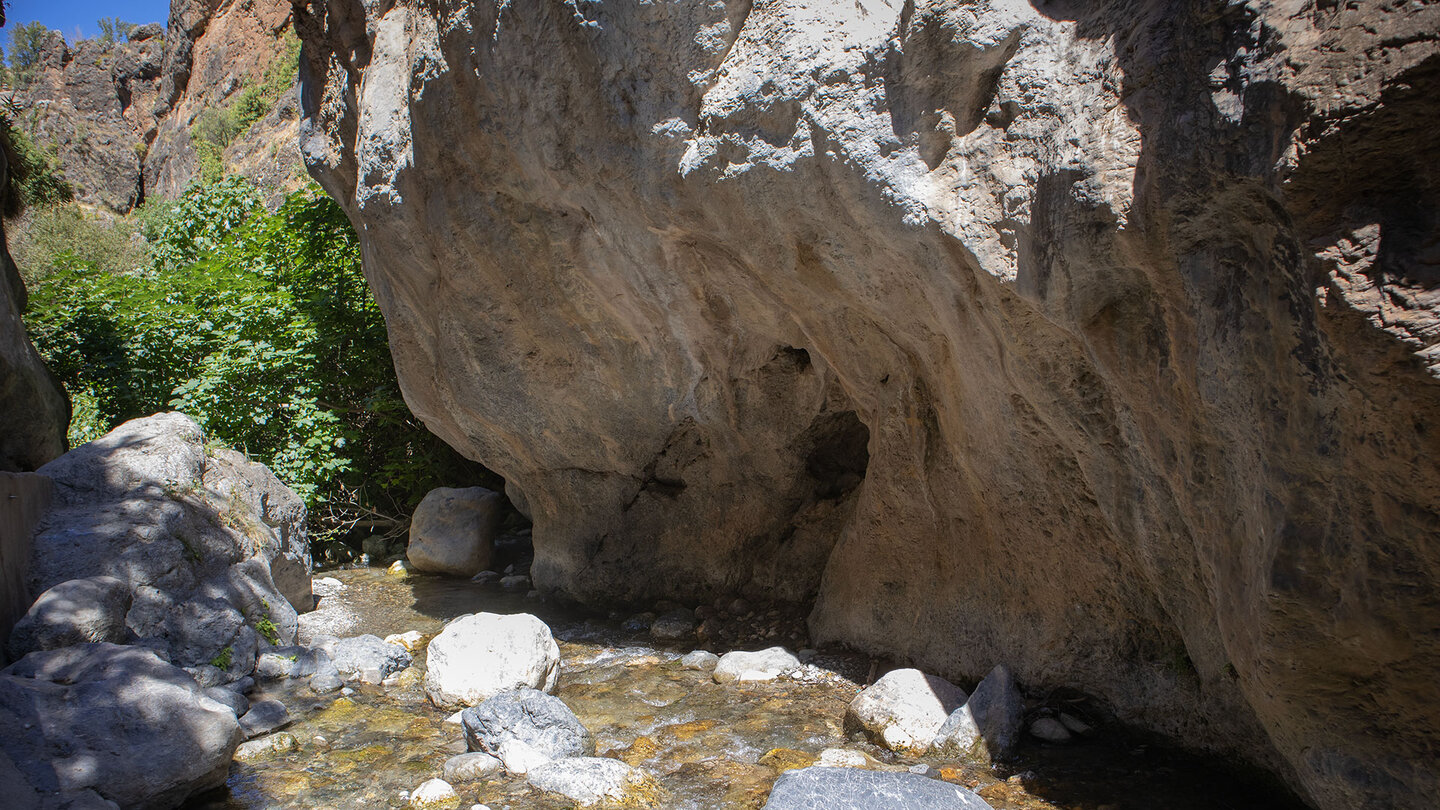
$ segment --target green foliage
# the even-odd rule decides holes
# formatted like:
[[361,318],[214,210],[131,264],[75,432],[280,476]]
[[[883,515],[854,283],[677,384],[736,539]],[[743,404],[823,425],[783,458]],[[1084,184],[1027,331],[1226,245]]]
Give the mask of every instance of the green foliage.
[[43,23],[34,21],[14,27],[11,31],[10,65],[19,81],[26,82],[32,76],[35,69],[39,65],[44,45],[50,37],[50,31]]
[[209,663],[214,666],[222,670],[228,670],[232,663],[233,653],[233,648],[227,645],[213,657]]
[[0,114],[0,147],[5,150],[9,171],[4,213],[8,217],[13,217],[25,208],[67,201],[73,199],[73,190],[63,176],[56,156],[52,151],[38,147],[23,130],[13,125],[11,111]]
[[80,266],[113,268],[126,270],[143,269],[148,263],[148,252],[137,236],[136,227],[132,218],[89,216],[74,203],[30,208],[13,229],[11,244],[12,254],[26,281],[32,284],[60,268]]
[[269,613],[269,603],[262,599],[262,610],[260,618],[256,620],[254,625],[257,632],[263,639],[273,646],[279,645],[280,639],[279,632]]
[[128,39],[132,31],[138,26],[134,23],[127,22],[118,17],[108,17],[97,20],[97,25],[101,32],[100,41],[107,46],[112,45],[124,39]]
[[32,289],[28,323],[33,341],[76,400],[84,403],[80,429],[88,433],[172,406],[193,416],[214,437],[259,459],[308,501],[321,531],[346,528],[360,515],[406,513],[430,488],[445,483],[474,483],[487,473],[456,455],[418,424],[402,401],[390,359],[384,322],[361,273],[357,238],[340,208],[313,188],[292,194],[273,215],[259,208],[255,191],[242,179],[231,178],[217,184],[193,187],[177,204],[135,229],[147,235],[152,255],[147,269],[128,273],[67,253]]
[[225,173],[223,152],[235,139],[272,110],[280,98],[294,83],[297,70],[300,43],[293,32],[287,31],[282,42],[284,49],[283,54],[268,66],[262,82],[243,87],[232,103],[224,107],[208,109],[200,115],[190,129],[191,141],[199,160],[201,182],[212,183],[219,181]]

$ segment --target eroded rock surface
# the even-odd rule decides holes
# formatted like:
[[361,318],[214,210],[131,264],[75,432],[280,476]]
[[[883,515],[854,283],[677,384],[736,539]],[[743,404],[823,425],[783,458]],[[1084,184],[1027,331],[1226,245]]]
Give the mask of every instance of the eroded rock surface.
[[1027,688],[1076,687],[1101,699],[1123,719],[1269,768],[1319,808],[1426,807],[1440,789],[1435,747],[1440,512],[1436,166],[1440,166],[1440,5],[899,0],[575,4],[458,0],[433,13],[405,5],[313,0],[301,9],[303,150],[312,171],[356,221],[407,399],[432,430],[506,478],[513,502],[534,519],[536,586],[586,601],[752,597],[814,601],[813,633],[893,656],[956,681],[974,682],[1001,660]]
[[[73,450],[40,469],[55,482],[52,505],[37,527],[28,584],[32,593],[98,591],[71,580],[107,583],[104,593],[114,595],[108,577],[122,583],[123,634],[129,642],[159,648],[171,663],[186,668],[206,685],[238,679],[254,669],[259,650],[268,645],[294,643],[298,613],[287,597],[303,598],[302,608],[312,604],[308,579],[310,564],[303,502],[262,465],[250,463],[233,451],[206,446],[204,434],[197,424],[182,414],[166,413],[124,423],[105,436]],[[79,622],[72,605],[68,612],[56,610],[53,622],[37,613],[37,627],[58,638],[91,632],[91,621]],[[303,588],[294,576],[288,594],[272,572],[292,569],[303,572]],[[103,632],[110,641],[121,631],[111,627]]]

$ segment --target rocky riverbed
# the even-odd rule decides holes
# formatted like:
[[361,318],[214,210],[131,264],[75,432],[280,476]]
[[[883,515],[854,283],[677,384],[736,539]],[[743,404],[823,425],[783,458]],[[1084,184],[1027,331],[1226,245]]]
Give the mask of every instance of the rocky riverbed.
[[[594,753],[634,768],[630,790],[601,805],[679,808],[764,807],[782,773],[807,766],[834,764],[897,777],[915,775],[968,788],[997,810],[1055,808],[1189,808],[1285,806],[1274,796],[1205,763],[1104,730],[1064,745],[1021,739],[1009,764],[999,770],[930,754],[906,757],[846,731],[846,711],[871,675],[871,660],[842,651],[803,651],[807,664],[773,680],[755,680],[755,671],[721,684],[711,670],[716,659],[690,655],[692,643],[654,641],[643,616],[612,619],[581,615],[528,594],[460,579],[359,567],[316,575],[319,608],[302,619],[301,640],[368,633],[384,638],[408,633],[414,663],[374,685],[351,679],[342,691],[318,694],[302,679],[263,680],[248,697],[252,706],[271,699],[288,707],[289,725],[241,745],[225,788],[188,803],[189,810],[442,806],[524,809],[578,806],[578,802],[536,786],[536,780],[493,766],[464,768],[453,759],[467,750],[465,729],[451,711],[435,707],[426,695],[426,645],[456,616],[481,613],[538,615],[553,629],[561,658],[555,694],[590,733]],[[456,797],[425,806],[434,779],[445,779]],[[763,611],[756,622],[762,636],[770,633]]]

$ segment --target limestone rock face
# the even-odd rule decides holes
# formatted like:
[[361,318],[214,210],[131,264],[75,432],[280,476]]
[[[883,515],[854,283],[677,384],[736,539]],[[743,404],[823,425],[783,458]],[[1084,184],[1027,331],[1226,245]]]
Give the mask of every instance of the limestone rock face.
[[1437,203],[1440,8],[1436,5],[899,0],[573,4],[459,0],[434,13],[399,4],[312,0],[295,12],[302,39],[302,149],[311,170],[356,222],[408,402],[434,432],[505,477],[514,502],[534,519],[536,586],[584,601],[714,598],[729,593],[814,601],[812,631],[969,683],[1002,661],[1027,688],[1076,687],[1106,703],[1120,719],[1270,768],[1318,808],[1425,807],[1440,789],[1433,684],[1440,669],[1437,536],[1440,532]]
[[[21,86],[15,97],[26,110],[17,120],[41,146],[55,150],[66,178],[82,202],[123,213],[149,196],[177,197],[200,174],[200,162],[191,131],[204,111],[220,112],[235,105],[243,88],[262,83],[271,64],[287,54],[283,36],[290,20],[290,4],[284,0],[175,0],[166,27],[155,23],[139,26],[123,41],[82,40],[69,48],[60,32],[51,31],[32,79]],[[299,121],[294,91],[285,93],[277,104],[224,149],[223,160],[229,172],[245,174],[261,188],[272,205],[299,185],[301,160],[294,141]]]

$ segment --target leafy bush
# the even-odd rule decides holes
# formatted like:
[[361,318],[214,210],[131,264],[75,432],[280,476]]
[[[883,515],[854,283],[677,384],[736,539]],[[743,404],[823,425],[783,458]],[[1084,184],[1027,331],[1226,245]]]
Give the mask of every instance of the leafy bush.
[[36,145],[26,133],[12,124],[12,110],[6,109],[0,116],[0,147],[5,150],[9,171],[4,216],[14,217],[24,208],[67,201],[73,199],[73,189],[64,178],[55,154]]
[[340,208],[315,188],[293,193],[273,215],[258,208],[255,192],[241,179],[216,184],[195,187],[151,229],[153,258],[143,272],[118,272],[69,254],[32,291],[28,321],[32,340],[78,402],[77,429],[86,435],[169,406],[191,414],[213,437],[255,456],[307,499],[320,531],[342,532],[358,525],[396,527],[428,490],[443,483],[496,483],[494,476],[456,454],[422,427],[403,404],[389,354],[384,322],[361,273],[357,238]]
[[285,52],[268,66],[262,83],[242,87],[234,102],[224,107],[208,109],[200,115],[190,129],[191,141],[199,159],[201,181],[214,184],[224,176],[224,151],[241,134],[247,131],[253,123],[269,113],[281,97],[294,83],[298,64],[299,42],[293,32],[287,31],[282,41]]

